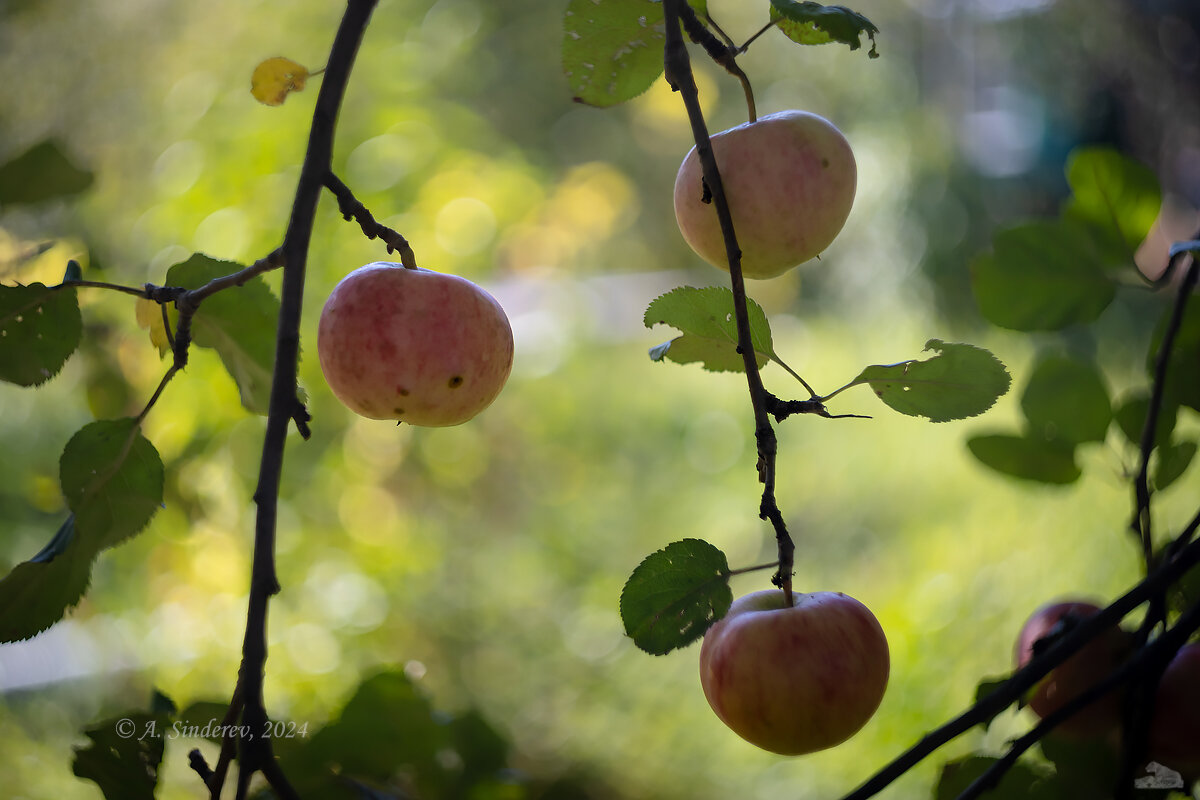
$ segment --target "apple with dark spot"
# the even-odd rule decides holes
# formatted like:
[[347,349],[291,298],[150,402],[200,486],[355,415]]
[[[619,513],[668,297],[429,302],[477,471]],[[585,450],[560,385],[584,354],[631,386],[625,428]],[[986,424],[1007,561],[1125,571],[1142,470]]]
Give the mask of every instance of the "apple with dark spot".
[[[853,152],[844,135],[830,121],[809,112],[790,110],[768,115],[711,136],[711,142],[741,253],[741,267],[744,277],[762,279],[775,277],[819,255],[835,240],[848,218],[856,194],[857,168]],[[729,269],[726,248],[710,189],[704,181],[697,149],[693,148],[682,161],[674,186],[674,208],[679,228],[688,245],[705,260],[722,269]]]
[[705,696],[717,716],[738,735],[761,748],[781,755],[799,755],[834,747],[859,731],[874,714],[883,698],[889,678],[890,658],[886,637],[877,619],[866,606],[848,595],[833,592],[795,593],[790,607],[784,591],[772,589],[752,593],[736,600],[725,616],[707,631],[700,652],[700,679]]
[[457,425],[472,419],[496,400],[512,369],[514,350],[512,330],[504,310],[490,294],[472,282],[461,277],[382,261],[353,270],[338,283],[324,305],[318,325],[317,348],[321,369],[333,393],[352,411],[371,419],[393,419],[419,426],[439,427]]

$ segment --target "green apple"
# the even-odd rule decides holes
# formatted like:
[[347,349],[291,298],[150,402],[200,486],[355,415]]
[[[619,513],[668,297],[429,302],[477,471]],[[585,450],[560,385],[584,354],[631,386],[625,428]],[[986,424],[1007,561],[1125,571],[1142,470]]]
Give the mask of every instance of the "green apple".
[[[846,222],[855,197],[857,177],[856,161],[848,141],[833,124],[818,115],[794,109],[768,115],[710,137],[742,254],[741,265],[744,277],[762,279],[775,277],[823,252],[834,240]],[[728,260],[716,210],[706,187],[697,151],[694,147],[682,161],[674,186],[674,207],[680,231],[691,248],[707,262],[728,270]]]
[[507,316],[497,301],[481,287],[461,277],[377,261],[350,272],[336,286],[323,307],[318,326],[317,347],[321,369],[333,393],[352,411],[371,419],[394,419],[415,425],[436,427],[457,425],[473,418],[496,399],[510,374],[514,352],[512,332]]
[[700,652],[700,678],[704,694],[717,716],[742,738],[768,751],[785,755],[799,755],[833,747],[849,738],[866,724],[882,701],[889,677],[890,661],[886,637],[877,619],[862,603],[840,592],[795,593],[790,607],[783,591],[773,589],[752,593],[734,601],[727,615],[706,632]]
[[[1028,706],[1040,717],[1046,717],[1109,675],[1132,651],[1132,639],[1128,633],[1115,625],[1102,633],[1045,676],[1034,689],[1028,699]],[[1064,633],[1082,620],[1100,611],[1100,605],[1086,600],[1065,600],[1043,605],[1028,618],[1018,637],[1014,651],[1014,661],[1021,668],[1034,657],[1036,643],[1052,634]],[[1074,714],[1058,726],[1055,731],[1066,736],[1090,738],[1103,736],[1118,725],[1122,694],[1115,690]]]

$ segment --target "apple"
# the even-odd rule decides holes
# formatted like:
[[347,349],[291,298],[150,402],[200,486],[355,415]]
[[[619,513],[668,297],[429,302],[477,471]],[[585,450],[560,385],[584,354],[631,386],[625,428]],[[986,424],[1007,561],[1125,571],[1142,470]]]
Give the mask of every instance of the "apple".
[[[1028,705],[1038,716],[1044,718],[1107,677],[1132,651],[1132,639],[1129,633],[1114,624],[1045,676],[1037,685],[1028,699]],[[1043,605],[1031,615],[1021,629],[1014,650],[1014,659],[1018,668],[1026,665],[1034,656],[1037,643],[1049,635],[1062,633],[1101,610],[1100,606],[1088,600],[1064,600]],[[1055,728],[1056,732],[1069,737],[1089,738],[1102,736],[1117,726],[1120,719],[1121,691],[1112,691],[1068,718]]]
[[782,755],[799,755],[833,747],[859,731],[879,707],[888,682],[890,663],[887,641],[879,622],[863,604],[846,594],[829,592],[795,593],[790,607],[783,591],[774,589],[751,593],[735,601],[725,616],[705,633],[700,653],[700,679],[705,696],[717,716],[739,736],[763,749]]
[[394,419],[420,426],[452,426],[468,421],[494,402],[510,374],[514,352],[512,332],[507,316],[497,301],[479,286],[461,277],[377,261],[350,272],[338,283],[324,305],[318,325],[317,348],[321,369],[333,393],[352,411],[371,419]]
[[1149,753],[1152,760],[1192,778],[1200,777],[1200,643],[1191,643],[1182,647],[1167,666],[1157,689],[1149,739]]
[[[808,112],[792,110],[771,114],[711,136],[711,142],[742,254],[741,265],[745,278],[769,279],[819,255],[833,242],[848,218],[856,192],[857,169],[852,149],[843,134],[828,120]],[[705,185],[697,150],[693,147],[683,160],[674,184],[674,209],[683,238],[699,256],[720,269],[728,269],[728,260],[716,210]]]

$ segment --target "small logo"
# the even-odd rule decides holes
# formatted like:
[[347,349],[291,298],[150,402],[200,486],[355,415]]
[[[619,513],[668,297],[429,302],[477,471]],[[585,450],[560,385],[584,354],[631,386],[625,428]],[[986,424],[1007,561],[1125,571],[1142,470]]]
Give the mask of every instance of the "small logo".
[[1146,769],[1147,774],[1135,780],[1135,788],[1163,789],[1184,788],[1184,782],[1181,775],[1177,772],[1156,762],[1150,762]]

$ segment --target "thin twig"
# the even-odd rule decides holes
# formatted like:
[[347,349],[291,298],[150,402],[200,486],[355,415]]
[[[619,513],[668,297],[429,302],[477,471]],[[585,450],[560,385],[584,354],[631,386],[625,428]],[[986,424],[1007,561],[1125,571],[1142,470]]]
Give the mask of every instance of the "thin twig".
[[358,222],[364,234],[369,239],[380,238],[386,245],[388,253],[396,252],[400,255],[402,266],[411,269],[417,268],[415,255],[408,241],[396,231],[377,222],[369,211],[353,194],[349,187],[331,171],[324,177],[325,186],[338,198],[339,210],[347,221],[353,219]]
[[742,356],[754,415],[759,478],[764,487],[759,508],[760,517],[770,522],[775,532],[779,556],[779,567],[772,581],[791,599],[794,545],[775,497],[777,441],[767,410],[767,395],[758,369],[750,327],[744,278],[741,268],[741,255],[730,211],[701,107],[687,48],[680,34],[680,18],[695,20],[695,15],[684,0],[663,0],[666,27],[664,63],[666,77],[672,88],[680,93],[686,108],[704,178],[719,220],[726,248],[732,290],[739,352]]
[[270,597],[280,590],[275,567],[275,546],[278,502],[285,445],[289,424],[296,414],[299,335],[307,258],[320,195],[331,166],[336,121],[355,57],[376,3],[372,0],[349,0],[333,43],[315,108],[306,153],[281,251],[284,264],[272,383],[258,482],[254,496],[257,509],[247,620],[238,683],[241,694],[244,735],[239,739],[239,776],[236,797],[242,800],[248,795],[250,775],[261,771],[278,797],[296,797],[295,791],[275,764],[271,739],[263,735],[267,717],[263,689],[267,649],[266,623]]

